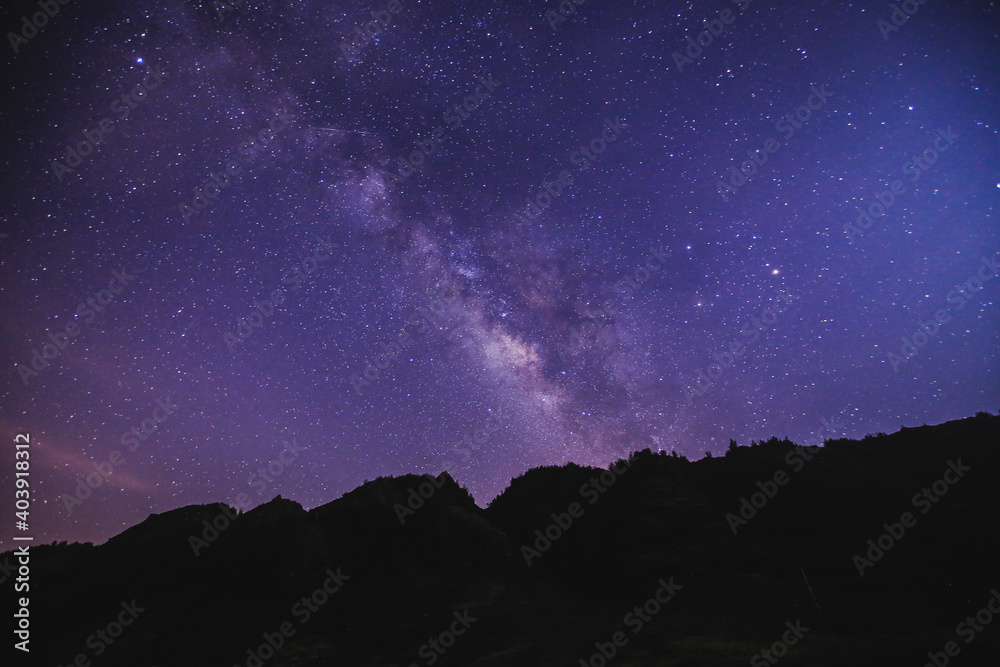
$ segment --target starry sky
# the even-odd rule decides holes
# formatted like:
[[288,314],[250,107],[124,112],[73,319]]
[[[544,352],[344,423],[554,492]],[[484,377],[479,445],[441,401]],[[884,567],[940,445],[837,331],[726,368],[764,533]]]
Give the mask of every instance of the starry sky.
[[[0,335],[7,362],[0,384],[0,423],[5,441],[30,433],[35,540],[102,541],[151,514],[194,503],[225,502],[248,509],[281,494],[314,508],[380,475],[450,472],[483,506],[530,467],[570,462],[601,466],[638,449],[674,450],[692,459],[777,435],[805,445],[969,416],[1000,407],[997,214],[1000,191],[1000,9],[995,2],[929,0],[895,16],[886,2],[715,0],[708,2],[567,2],[407,0],[140,1],[125,3],[66,3],[38,29],[22,21],[40,11],[34,2],[4,5],[3,184],[0,200]],[[14,448],[6,446],[0,480],[12,478]]]

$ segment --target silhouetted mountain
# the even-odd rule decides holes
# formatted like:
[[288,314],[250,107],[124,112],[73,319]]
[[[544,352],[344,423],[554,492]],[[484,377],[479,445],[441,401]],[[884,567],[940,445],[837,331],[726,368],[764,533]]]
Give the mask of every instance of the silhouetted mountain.
[[[527,470],[484,510],[448,474],[378,478],[310,512],[281,496],[242,515],[224,504],[189,506],[152,516],[99,546],[65,544],[31,547],[31,652],[39,664],[71,665],[80,653],[94,665],[399,665],[600,665],[613,650],[609,665],[773,665],[760,652],[778,642],[771,657],[788,665],[923,664],[953,641],[960,654],[948,664],[993,664],[1000,653],[999,628],[958,625],[984,608],[1000,586],[997,476],[1000,417],[983,416],[807,449],[777,438],[696,462],[644,449],[604,470],[573,465]],[[117,638],[113,621],[130,621]],[[271,657],[267,638],[282,648]],[[0,564],[17,562],[9,551]],[[784,655],[783,640],[796,643]]]

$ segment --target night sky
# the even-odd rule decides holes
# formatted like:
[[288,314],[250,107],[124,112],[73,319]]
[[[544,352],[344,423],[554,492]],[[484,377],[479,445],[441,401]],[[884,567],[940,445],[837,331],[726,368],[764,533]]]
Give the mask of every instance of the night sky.
[[[720,0],[701,3],[612,1],[558,2],[403,0],[87,3],[73,0],[36,30],[21,20],[40,11],[34,2],[3,7],[5,45],[0,271],[6,368],[0,387],[0,423],[5,441],[30,433],[35,541],[102,541],[150,515],[193,503],[226,502],[248,509],[281,494],[312,509],[380,475],[450,472],[483,506],[530,467],[574,462],[602,467],[636,449],[673,450],[694,460],[774,435],[809,444],[961,418],[1000,407],[997,207],[1000,200],[1000,9],[995,2],[911,2],[895,16],[887,2]],[[101,483],[85,499],[69,501],[88,474]],[[10,489],[14,447],[6,447],[0,477]]]

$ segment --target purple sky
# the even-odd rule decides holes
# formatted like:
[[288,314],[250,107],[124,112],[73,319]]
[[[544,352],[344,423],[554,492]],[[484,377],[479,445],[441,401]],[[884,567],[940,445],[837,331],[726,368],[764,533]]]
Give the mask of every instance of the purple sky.
[[[646,446],[693,457],[777,435],[808,444],[998,411],[999,285],[992,272],[999,253],[998,10],[991,2],[926,2],[895,31],[886,2],[587,2],[561,17],[557,2],[434,3],[404,0],[384,14],[385,1],[242,2],[221,13],[209,3],[139,1],[104,7],[70,2],[29,39],[8,39],[0,255],[3,348],[10,355],[0,391],[2,437],[31,434],[32,527],[36,540],[104,540],[153,513],[216,500],[252,507],[281,494],[314,508],[379,475],[449,471],[483,506],[526,468],[570,461],[599,466]],[[37,7],[23,2],[2,14],[4,32],[19,30]],[[69,501],[95,464],[111,472],[85,500]],[[14,467],[12,445],[0,471],[6,489]]]

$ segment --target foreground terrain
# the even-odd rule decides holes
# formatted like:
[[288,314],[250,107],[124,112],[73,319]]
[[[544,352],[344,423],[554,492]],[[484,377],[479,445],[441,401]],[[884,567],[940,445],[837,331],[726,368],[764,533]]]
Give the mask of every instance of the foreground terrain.
[[484,510],[449,475],[379,478],[311,511],[281,496],[240,516],[223,504],[185,507],[151,517],[99,546],[66,544],[32,547],[32,664],[281,666],[304,665],[638,666],[725,665],[923,665],[931,652],[955,665],[985,664],[1000,653],[1000,615],[992,626],[980,610],[1000,607],[998,558],[1000,502],[995,491],[1000,453],[1000,417],[981,416],[854,441],[829,441],[823,448],[802,448],[777,439],[696,462],[645,450],[605,471],[571,465],[529,470]]

